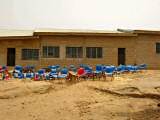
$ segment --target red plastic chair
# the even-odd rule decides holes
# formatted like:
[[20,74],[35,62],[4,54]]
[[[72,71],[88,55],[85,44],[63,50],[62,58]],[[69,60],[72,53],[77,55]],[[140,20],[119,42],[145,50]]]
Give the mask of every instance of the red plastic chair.
[[77,74],[78,78],[84,78],[84,80],[87,76],[87,73],[84,68],[80,68],[77,70]]
[[0,66],[0,72],[4,71],[3,70],[2,66]]

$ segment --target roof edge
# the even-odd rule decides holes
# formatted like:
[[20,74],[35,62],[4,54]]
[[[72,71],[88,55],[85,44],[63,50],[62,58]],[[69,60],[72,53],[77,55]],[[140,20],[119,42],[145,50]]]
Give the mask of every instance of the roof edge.
[[160,31],[152,30],[134,30],[134,33],[141,34],[160,34]]

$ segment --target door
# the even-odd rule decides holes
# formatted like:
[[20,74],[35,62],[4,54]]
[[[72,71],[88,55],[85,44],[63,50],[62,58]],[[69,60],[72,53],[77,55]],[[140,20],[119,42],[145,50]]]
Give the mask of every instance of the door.
[[127,49],[123,48],[118,48],[118,65],[125,65],[125,58],[126,54],[125,56],[125,50]]
[[15,48],[7,48],[7,66],[15,66]]

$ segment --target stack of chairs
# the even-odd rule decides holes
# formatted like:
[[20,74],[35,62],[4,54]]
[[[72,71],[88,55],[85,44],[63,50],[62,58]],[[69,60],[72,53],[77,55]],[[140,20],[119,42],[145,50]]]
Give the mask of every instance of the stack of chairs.
[[[116,67],[116,66],[111,65],[107,65],[97,64],[95,67],[95,71],[91,66],[84,64],[80,64],[77,68],[76,66],[71,64],[67,67],[62,67],[59,65],[53,65],[49,66],[46,68],[39,69],[36,73],[35,68],[35,67],[30,65],[23,67],[21,65],[17,65],[14,67],[13,76],[15,78],[23,79],[23,78],[39,80],[43,80],[62,79],[70,79],[70,75],[69,75],[72,71],[72,75],[74,75],[76,79],[88,79],[86,80],[92,79],[99,78],[104,78],[111,77],[111,79],[114,79],[114,75],[122,74],[127,73],[135,73],[139,71],[147,69],[147,65],[146,64],[134,65],[120,65]],[[0,66],[0,73],[4,73],[2,72],[7,71],[7,67],[5,66]],[[0,75],[0,80],[1,78],[1,74]],[[4,72],[6,73],[8,72]]]
[[0,80],[9,80],[11,76],[10,75],[8,71],[7,66],[0,66]]
[[47,67],[51,70],[49,74],[50,79],[57,79],[58,77],[58,71],[60,67],[55,65],[51,65],[53,66],[49,66]]
[[127,72],[134,73],[138,71],[138,66],[128,65],[126,67]]
[[74,65],[69,65],[69,68],[68,66],[69,71],[75,72],[76,74],[77,70],[77,67]]
[[35,73],[34,80],[37,80],[35,81],[40,80],[44,80],[45,78],[45,71],[46,73],[45,69],[39,69],[37,73]]
[[24,67],[23,70],[23,75],[25,79],[34,79],[35,73],[35,67],[33,66],[28,65]]
[[90,79],[94,79],[95,77],[95,75],[92,67],[88,65],[85,65],[84,68],[86,72],[87,78]]
[[141,70],[146,70],[147,69],[147,65],[145,64],[140,64],[139,66],[138,64],[138,69]]
[[97,64],[94,72],[95,78],[99,78],[99,79],[103,76],[103,72],[104,70],[103,65],[99,64]]
[[68,68],[65,67],[61,69],[60,74],[58,74],[58,78],[61,79],[67,79],[68,75]]
[[126,65],[119,65],[116,69],[116,73],[118,74],[125,73],[128,71],[126,67]]
[[16,65],[14,68],[13,74],[14,78],[24,79],[22,78],[24,78],[23,73],[23,67],[19,65]]

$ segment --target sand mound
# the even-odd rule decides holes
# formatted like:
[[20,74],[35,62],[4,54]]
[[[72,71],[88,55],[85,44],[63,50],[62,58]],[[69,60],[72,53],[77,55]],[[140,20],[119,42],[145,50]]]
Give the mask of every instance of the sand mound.
[[[50,83],[46,82],[28,82],[26,83],[25,81],[25,83],[21,81],[15,81],[12,83],[8,83],[13,85],[6,86],[6,88],[1,90],[0,91],[0,99],[7,99],[23,96],[25,96],[32,93],[36,93],[43,94],[48,92],[52,87]],[[6,85],[8,84],[7,82]]]
[[160,86],[156,87],[155,86],[156,91],[160,93]]
[[115,91],[125,94],[134,94],[132,93],[137,94],[141,94],[142,93],[139,88],[135,87],[126,87],[122,88]]
[[117,90],[111,89],[100,88],[94,87],[90,87],[93,89],[97,91],[98,91],[108,94],[116,96],[125,97],[140,98],[144,98],[155,99],[159,100],[160,98],[160,94],[149,93],[147,92],[148,93],[141,92],[141,90],[135,87],[125,87]]

